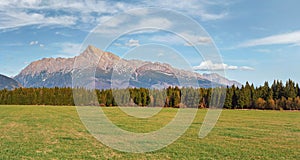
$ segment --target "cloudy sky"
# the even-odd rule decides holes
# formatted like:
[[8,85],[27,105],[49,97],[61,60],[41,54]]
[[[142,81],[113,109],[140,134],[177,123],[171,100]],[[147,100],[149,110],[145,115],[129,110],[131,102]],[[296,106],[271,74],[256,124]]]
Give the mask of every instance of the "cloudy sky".
[[[142,31],[120,36],[107,50],[121,56],[127,51],[134,50],[138,52],[145,51],[144,55],[132,54],[126,58],[138,57],[147,60],[155,55],[159,60],[163,57],[170,57],[170,53],[179,53],[190,62],[194,70],[201,73],[213,70],[217,71],[224,67],[227,77],[243,83],[249,81],[257,85],[261,84],[265,81],[272,81],[276,79],[286,80],[290,78],[300,83],[299,65],[300,53],[300,30],[299,11],[300,2],[296,0],[278,1],[280,0],[266,1],[254,0],[250,1],[246,0],[219,0],[215,1],[205,0],[192,0],[188,1],[176,0],[164,0],[142,1],[132,0],[126,1],[112,0],[106,1],[86,0],[78,2],[58,0],[47,1],[39,0],[13,0],[9,1],[0,1],[0,74],[11,76],[18,74],[23,68],[31,62],[46,57],[72,57],[79,54],[80,50],[88,44],[86,40],[99,24],[126,30],[136,26],[141,27],[154,24],[161,28],[168,30],[177,27],[179,34],[189,40],[188,42],[181,39],[173,33],[158,31]],[[198,36],[195,29],[190,27],[188,23],[179,24],[181,19],[175,14],[165,15],[154,15],[140,12],[139,16],[147,15],[146,18],[137,20],[122,18],[122,13],[130,10],[145,7],[156,7],[171,10],[190,18],[201,25],[206,32]],[[205,47],[207,43],[215,44],[219,51],[222,62],[216,62],[212,59],[193,57],[192,51],[194,47]],[[111,35],[115,30],[102,30],[102,36]],[[117,16],[123,21],[110,21]],[[101,48],[102,45],[92,44]],[[103,36],[102,41],[107,40]]]

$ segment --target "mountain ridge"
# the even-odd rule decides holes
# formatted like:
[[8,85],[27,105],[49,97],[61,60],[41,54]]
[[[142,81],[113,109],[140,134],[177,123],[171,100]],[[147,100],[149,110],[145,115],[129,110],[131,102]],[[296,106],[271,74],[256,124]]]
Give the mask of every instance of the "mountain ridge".
[[0,74],[0,89],[4,89],[13,90],[11,89],[22,87],[22,85],[15,80],[4,75]]
[[[95,83],[96,88],[101,89],[105,89],[110,88],[113,83],[112,76],[119,77],[115,79],[118,83],[120,88],[131,87],[145,87],[150,88],[156,86],[166,87],[171,86],[180,85],[179,80],[182,79],[186,79],[186,86],[194,86],[187,81],[196,77],[200,87],[206,87],[204,88],[231,85],[233,84],[240,85],[238,82],[229,80],[221,76],[214,74],[213,76],[205,75],[172,67],[171,65],[164,63],[143,61],[139,60],[131,60],[123,59],[116,55],[110,52],[106,52],[91,45],[89,45],[80,55],[70,58],[45,58],[32,62],[17,75],[14,78],[18,81],[25,87],[72,87],[72,73],[83,72],[83,69],[89,69],[96,68],[95,75],[94,77],[84,77],[87,83]],[[99,59],[99,61],[95,60]]]

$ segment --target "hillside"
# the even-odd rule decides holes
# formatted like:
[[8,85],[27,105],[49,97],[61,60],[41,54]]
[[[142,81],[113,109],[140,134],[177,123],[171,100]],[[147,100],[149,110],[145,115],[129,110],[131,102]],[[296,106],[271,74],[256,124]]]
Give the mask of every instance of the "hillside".
[[6,76],[0,74],[0,89],[4,89],[5,88],[10,90],[16,88],[21,87],[21,85],[15,80]]

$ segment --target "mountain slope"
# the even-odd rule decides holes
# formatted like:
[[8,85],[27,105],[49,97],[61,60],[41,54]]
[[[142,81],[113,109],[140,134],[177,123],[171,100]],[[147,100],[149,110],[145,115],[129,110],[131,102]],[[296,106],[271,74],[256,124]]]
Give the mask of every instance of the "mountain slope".
[[[136,60],[129,60],[123,59],[109,52],[105,52],[93,46],[88,46],[86,50],[78,56],[71,58],[46,58],[33,62],[18,74],[15,78],[17,80],[25,87],[72,87],[72,74],[82,81],[81,83],[91,87],[94,85],[97,89],[118,88],[135,87],[158,88],[173,86],[190,86],[197,87],[193,81],[199,84],[199,87],[206,87],[204,88],[226,85],[226,83],[231,81],[224,78],[222,81],[211,82],[208,78],[196,73],[189,71],[174,68],[168,64],[162,63],[158,63]],[[92,69],[96,67],[96,71]]]
[[238,82],[233,80],[229,80],[226,78],[217,74],[218,73],[214,73],[208,74],[204,73],[202,76],[206,79],[217,83],[227,85],[225,86],[230,86],[234,85],[239,87],[243,85]]
[[10,90],[16,88],[21,87],[21,85],[15,80],[6,76],[0,74],[0,89],[4,89],[5,88]]

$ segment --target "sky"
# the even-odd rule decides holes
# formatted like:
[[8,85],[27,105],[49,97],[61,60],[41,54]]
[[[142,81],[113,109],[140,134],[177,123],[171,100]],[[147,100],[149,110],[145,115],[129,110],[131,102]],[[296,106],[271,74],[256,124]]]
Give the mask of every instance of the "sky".
[[[57,0],[50,1],[36,0],[13,0],[9,1],[0,1],[0,73],[11,77],[17,75],[21,70],[32,62],[47,57],[73,57],[77,55],[90,43],[95,46],[106,50],[128,59],[138,59],[165,62],[178,67],[187,66],[185,62],[189,62],[190,69],[200,73],[217,71],[224,69],[227,78],[236,80],[242,83],[248,81],[257,85],[262,85],[265,80],[271,82],[275,79],[283,80],[292,79],[299,83],[300,77],[299,65],[300,53],[300,28],[299,11],[300,1],[294,0],[278,0],[266,1],[254,0],[250,1],[246,0],[218,0],[214,1],[206,0],[191,0],[187,1],[177,0],[155,0],[151,1],[145,0],[130,0],[126,1],[112,0],[107,1],[85,0],[81,1]],[[133,28],[141,28],[151,26],[158,29],[146,29],[130,31]],[[135,9],[139,12],[131,12],[131,17],[122,15]],[[215,61],[213,54],[220,57],[220,61]],[[165,13],[154,11],[159,9],[169,11]],[[200,48],[202,57],[195,53]],[[202,27],[193,27],[195,22]],[[103,48],[103,44],[110,44],[109,47]],[[123,33],[130,32],[117,36],[118,31]],[[208,49],[212,47],[218,49]],[[97,41],[92,39],[96,37]]]

